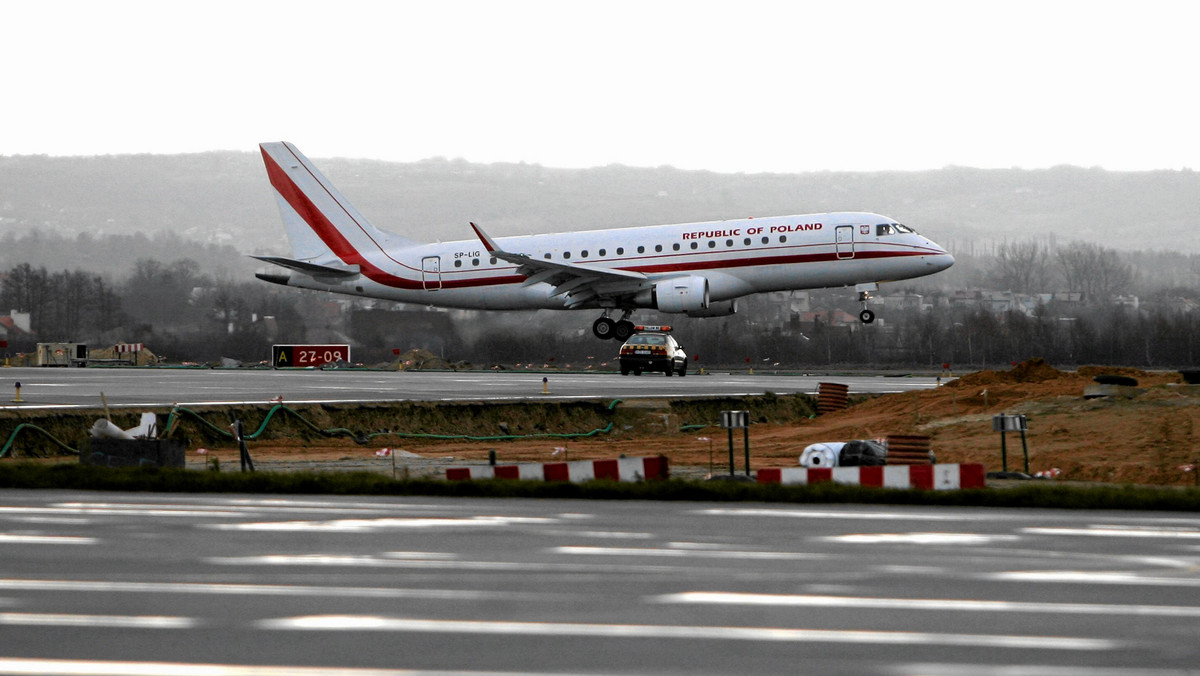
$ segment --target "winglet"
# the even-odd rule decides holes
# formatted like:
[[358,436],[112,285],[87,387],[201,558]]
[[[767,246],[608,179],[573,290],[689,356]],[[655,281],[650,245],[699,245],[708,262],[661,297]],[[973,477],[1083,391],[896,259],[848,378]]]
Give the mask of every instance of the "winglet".
[[482,231],[482,229],[474,223],[470,221],[470,225],[482,242],[486,250],[487,250],[490,254],[501,250],[492,239]]

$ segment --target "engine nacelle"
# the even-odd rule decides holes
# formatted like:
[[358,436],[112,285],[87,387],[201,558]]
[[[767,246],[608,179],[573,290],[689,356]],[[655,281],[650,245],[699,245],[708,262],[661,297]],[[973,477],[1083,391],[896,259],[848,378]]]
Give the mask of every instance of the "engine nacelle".
[[636,299],[639,306],[652,308],[669,313],[685,313],[706,311],[709,307],[709,287],[707,278],[696,276],[684,276],[659,281],[650,289],[639,293]]
[[686,316],[699,318],[710,317],[718,317],[732,315],[737,312],[737,299],[713,303],[706,309],[689,311]]

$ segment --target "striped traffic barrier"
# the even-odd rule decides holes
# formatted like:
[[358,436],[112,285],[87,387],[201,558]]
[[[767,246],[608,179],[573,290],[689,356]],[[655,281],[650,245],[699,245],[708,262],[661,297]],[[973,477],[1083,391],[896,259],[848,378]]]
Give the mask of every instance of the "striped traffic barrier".
[[664,456],[548,463],[527,463],[512,465],[474,465],[447,469],[445,477],[449,480],[509,479],[516,480],[559,481],[578,483],[600,479],[622,482],[635,482],[667,479],[669,475],[668,459]]
[[984,465],[977,463],[964,464],[908,465],[810,468],[796,467],[759,469],[757,473],[757,483],[772,483],[802,485],[826,482],[887,488],[933,490],[952,490],[982,488],[986,486]]

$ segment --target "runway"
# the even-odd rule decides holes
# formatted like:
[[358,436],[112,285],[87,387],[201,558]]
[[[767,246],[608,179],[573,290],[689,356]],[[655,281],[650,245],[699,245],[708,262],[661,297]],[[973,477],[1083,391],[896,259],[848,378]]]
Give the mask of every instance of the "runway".
[[[937,378],[917,376],[883,377],[876,376],[739,374],[719,373],[668,378],[660,375],[624,376],[613,373],[552,373],[465,371],[460,372],[323,370],[145,369],[93,368],[0,368],[0,410],[22,409],[95,408],[101,406],[101,392],[110,406],[124,408],[170,406],[177,403],[190,405],[264,403],[280,397],[290,403],[339,403],[408,400],[437,401],[509,401],[526,399],[637,398],[759,395],[769,391],[780,394],[815,393],[821,381],[847,383],[851,393],[896,392],[937,387]],[[16,382],[20,382],[22,403],[13,403]]]
[[1200,625],[1200,520],[1189,514],[888,507],[405,498],[203,496],[0,490],[0,674],[269,674],[464,674],[942,674],[1151,676],[1190,673],[1200,657],[1195,628]]

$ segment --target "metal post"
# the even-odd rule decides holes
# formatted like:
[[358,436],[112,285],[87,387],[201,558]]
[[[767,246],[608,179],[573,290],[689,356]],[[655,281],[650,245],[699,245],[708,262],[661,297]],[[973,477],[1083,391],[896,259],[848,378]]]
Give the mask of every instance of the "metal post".
[[749,441],[748,426],[743,427],[744,439],[745,465],[745,474],[748,478],[751,474],[750,465],[750,450]]
[[1006,431],[1003,429],[1001,430],[1002,462],[1002,468],[1004,472],[1008,472],[1007,465]]
[[1026,430],[1025,425],[1020,425],[1020,434],[1024,458],[1024,470],[1025,474],[1030,474],[1029,461],[1029,456],[1026,437]]
[[729,457],[729,473],[732,477],[735,473],[734,445],[733,436],[733,429],[732,427],[728,429]]

